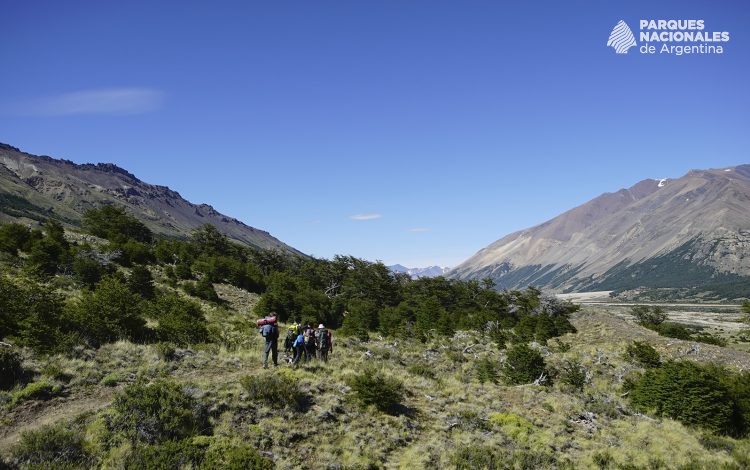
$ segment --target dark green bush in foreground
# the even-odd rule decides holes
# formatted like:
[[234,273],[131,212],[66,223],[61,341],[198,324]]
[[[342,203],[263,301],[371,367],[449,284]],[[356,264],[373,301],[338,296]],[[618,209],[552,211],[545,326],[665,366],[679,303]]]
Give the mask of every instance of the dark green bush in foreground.
[[354,398],[356,402],[365,407],[372,405],[381,411],[391,413],[395,412],[403,399],[405,391],[403,384],[398,380],[376,371],[365,371],[364,373],[355,375],[351,377],[347,380],[347,384],[351,387]]
[[503,373],[506,383],[512,385],[527,384],[533,382],[545,373],[545,363],[543,358],[539,352],[525,344],[521,343],[508,350],[506,360],[503,367]]
[[247,376],[241,379],[240,383],[248,394],[250,400],[256,401],[260,401],[274,408],[281,408],[288,407],[297,408],[302,406],[304,400],[304,396],[300,390],[298,381],[290,377],[268,373],[256,376]]
[[111,427],[113,431],[121,433],[131,441],[152,444],[173,440],[178,440],[193,436],[207,433],[210,429],[205,410],[197,400],[185,392],[181,386],[171,382],[160,381],[148,385],[136,384],[129,386],[116,399],[113,405],[114,414],[111,420]]
[[746,435],[750,421],[750,374],[735,374],[716,366],[703,366],[688,362],[677,362],[669,361],[656,368],[647,370],[644,375],[629,386],[631,403],[637,409],[678,420],[688,425],[698,426],[717,433],[739,436]]
[[23,378],[23,369],[20,355],[10,347],[0,346],[0,390],[6,390],[11,388]]
[[135,447],[126,464],[126,469],[138,470],[145,469],[167,469],[198,468],[203,456],[204,450],[192,443],[192,439],[188,438],[180,441],[166,441],[160,444],[152,445],[143,445]]
[[633,362],[643,366],[651,368],[659,366],[661,362],[659,353],[651,346],[647,343],[638,341],[634,341],[633,343],[627,346],[626,353],[627,357]]
[[153,304],[154,313],[158,320],[158,325],[155,330],[158,341],[169,342],[184,346],[208,341],[208,331],[205,318],[200,305],[193,301],[181,298],[175,294],[170,293],[159,297]]
[[67,468],[88,467],[92,462],[92,458],[85,450],[83,433],[79,430],[62,424],[57,424],[22,433],[21,442],[14,449],[12,453],[13,460],[18,464],[26,468]]

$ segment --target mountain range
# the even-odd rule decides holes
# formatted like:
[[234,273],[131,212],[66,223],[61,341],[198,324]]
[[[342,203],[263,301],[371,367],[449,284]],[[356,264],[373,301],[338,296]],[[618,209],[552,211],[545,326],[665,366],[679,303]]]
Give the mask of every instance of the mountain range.
[[9,145],[0,143],[0,220],[36,223],[47,218],[55,218],[70,226],[80,225],[82,217],[87,210],[109,204],[122,206],[156,233],[176,237],[185,237],[203,224],[211,224],[231,239],[247,246],[264,249],[278,249],[282,251],[300,254],[300,252],[277,239],[265,231],[249,226],[234,218],[221,214],[208,204],[195,204],[186,200],[177,192],[167,187],[145,183],[129,172],[111,163],[77,164],[67,160],[29,154]]
[[750,164],[728,168],[691,171],[677,179],[646,179],[629,188],[601,195],[542,224],[510,234],[482,249],[450,272],[449,276],[457,278],[492,278],[499,288],[515,288],[534,285],[564,292],[650,288],[674,288],[731,292],[736,295],[750,296]]
[[423,277],[433,277],[442,276],[449,272],[451,268],[436,266],[432,266],[424,268],[408,268],[399,264],[395,264],[387,267],[394,273],[404,273],[409,275],[413,279],[417,279]]

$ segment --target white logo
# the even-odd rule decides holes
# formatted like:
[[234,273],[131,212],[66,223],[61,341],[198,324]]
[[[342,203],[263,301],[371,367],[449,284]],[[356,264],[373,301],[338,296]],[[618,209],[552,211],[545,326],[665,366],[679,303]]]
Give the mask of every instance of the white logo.
[[607,45],[613,47],[618,54],[627,54],[629,49],[638,45],[631,30],[623,20],[620,20],[611,32]]

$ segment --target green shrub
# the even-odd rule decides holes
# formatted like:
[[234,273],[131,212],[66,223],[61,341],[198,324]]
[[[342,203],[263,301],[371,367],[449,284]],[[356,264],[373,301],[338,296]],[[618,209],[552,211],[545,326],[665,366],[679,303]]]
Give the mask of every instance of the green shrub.
[[691,340],[707,344],[710,344],[723,347],[727,345],[727,341],[723,338],[719,336],[708,333],[699,333],[692,336]]
[[183,390],[181,386],[173,382],[159,381],[146,385],[139,383],[128,386],[114,401],[111,425],[113,431],[120,432],[133,442],[153,444],[171,440],[178,440],[200,434],[206,434],[210,429],[205,410],[201,403]]
[[379,371],[369,370],[359,374],[355,375],[348,378],[347,384],[351,387],[354,399],[361,407],[375,406],[379,411],[390,413],[395,413],[402,401],[405,391],[403,384],[397,379],[385,375]]
[[638,305],[631,308],[631,313],[639,323],[643,324],[658,325],[664,322],[667,318],[666,314],[662,308],[658,306],[652,306]]
[[531,383],[546,374],[545,368],[546,366],[543,358],[539,352],[529,347],[528,345],[522,343],[514,346],[508,350],[507,357],[502,370],[506,384],[515,385]]
[[60,394],[62,390],[62,386],[51,384],[45,381],[36,382],[30,383],[20,390],[14,393],[13,392],[12,400],[14,404],[30,400],[46,400]]
[[691,340],[692,331],[685,326],[681,324],[669,322],[665,322],[660,324],[655,328],[651,328],[656,331],[662,336],[678,339],[687,340]]
[[0,346],[0,390],[7,390],[11,388],[23,378],[24,370],[22,366],[22,362],[21,357],[12,347]]
[[0,252],[5,252],[17,257],[18,250],[22,250],[31,237],[31,232],[28,227],[18,223],[0,224]]
[[204,459],[200,468],[206,470],[220,469],[237,470],[251,469],[256,470],[270,470],[275,467],[273,461],[260,455],[259,452],[247,444],[231,442],[225,439],[214,439],[208,448],[205,453]]
[[511,451],[498,447],[486,445],[469,445],[460,447],[448,457],[451,468],[458,470],[490,469],[522,469],[555,468],[561,467],[553,454],[543,451],[520,449]]
[[477,361],[474,367],[474,372],[479,382],[483,384],[486,382],[497,383],[498,379],[498,367],[495,361],[488,358],[482,358]]
[[146,266],[140,265],[135,265],[131,270],[130,275],[127,280],[127,286],[131,291],[145,299],[153,299],[155,291],[151,271]]
[[715,367],[702,366],[688,362],[676,362],[670,361],[663,364],[658,368],[650,369],[635,382],[629,396],[632,404],[636,409],[652,412],[658,416],[666,416],[680,421],[685,424],[702,427],[711,431],[727,434],[740,434],[745,431],[742,418],[737,416],[740,404],[727,385],[727,373]]
[[435,379],[436,376],[434,370],[430,365],[423,361],[419,361],[414,363],[407,366],[407,372],[412,373],[410,374],[421,376],[430,379]]
[[100,208],[88,210],[84,215],[83,219],[83,223],[90,233],[96,236],[107,239],[114,242],[124,243],[128,240],[133,240],[146,243],[150,243],[153,238],[151,231],[142,223],[134,217],[126,213],[124,209],[120,207],[110,206],[104,206]]
[[107,277],[101,281],[93,292],[84,291],[79,302],[70,308],[70,314],[76,321],[81,334],[92,346],[97,347],[105,343],[123,339],[137,340],[145,334],[145,322],[142,312],[143,305],[140,297],[129,290],[125,284],[116,277]]
[[561,383],[577,391],[582,391],[587,381],[587,370],[579,361],[566,361],[559,372],[559,378]]
[[183,287],[184,291],[188,294],[198,298],[212,302],[220,302],[220,298],[218,296],[212,283],[208,277],[206,275],[196,282],[187,282]]
[[155,315],[158,320],[158,325],[155,330],[158,341],[171,342],[183,346],[208,341],[208,333],[207,324],[200,305],[193,301],[181,298],[175,294],[170,293],[160,296],[153,305]]
[[152,445],[140,445],[135,447],[125,465],[126,469],[140,470],[143,469],[168,469],[197,468],[203,459],[204,449],[194,444],[191,438],[187,438],[179,441],[165,441],[161,443]]
[[79,254],[73,262],[72,268],[74,279],[83,286],[93,289],[95,286],[108,271],[98,260],[84,254]]
[[633,343],[627,346],[626,354],[630,361],[649,368],[658,367],[661,363],[659,353],[651,346],[647,342],[634,341]]
[[300,390],[298,382],[296,379],[287,375],[281,375],[269,373],[265,373],[257,376],[250,375],[242,378],[240,382],[247,393],[250,400],[262,402],[274,408],[282,408],[286,407],[295,408],[301,408],[304,404],[305,398]]
[[79,430],[72,428],[66,424],[57,424],[49,426],[44,426],[38,429],[22,433],[21,440],[12,450],[12,458],[19,466],[35,468],[44,468],[89,467],[93,462],[93,457],[86,452],[83,433]]
[[59,350],[69,341],[69,331],[76,327],[64,314],[62,297],[54,292],[50,286],[27,279],[21,279],[11,280],[0,277],[0,322],[0,337],[12,338],[18,345],[30,347],[37,352],[47,353]]

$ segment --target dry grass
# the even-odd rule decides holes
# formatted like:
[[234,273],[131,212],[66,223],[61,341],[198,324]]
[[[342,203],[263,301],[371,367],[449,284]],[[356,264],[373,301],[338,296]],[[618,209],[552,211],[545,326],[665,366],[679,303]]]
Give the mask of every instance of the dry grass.
[[[28,404],[10,412],[7,403],[0,439],[0,453],[6,456],[19,430],[72,418],[86,411],[79,405],[93,403],[87,433],[88,442],[101,453],[103,464],[117,467],[129,457],[127,443],[111,449],[97,443],[107,405],[122,388],[137,380],[170,379],[197,388],[211,415],[214,435],[247,442],[273,458],[278,468],[325,468],[331,464],[343,468],[450,468],[458,448],[484,445],[519,468],[534,461],[562,468],[616,468],[625,466],[675,468],[692,463],[707,467],[736,464],[739,469],[749,446],[746,442],[726,438],[726,446],[704,445],[701,432],[670,420],[657,420],[633,413],[619,390],[624,376],[640,368],[624,359],[625,347],[634,340],[644,341],[655,347],[663,357],[704,361],[719,360],[738,369],[750,367],[749,354],[706,345],[688,354],[692,344],[661,337],[630,322],[608,315],[587,311],[572,320],[579,332],[560,339],[571,347],[562,353],[557,347],[537,345],[551,368],[560,367],[568,361],[578,361],[587,371],[587,382],[582,392],[573,392],[559,383],[546,387],[528,385],[511,387],[477,380],[474,364],[481,358],[501,364],[505,354],[477,335],[462,333],[453,341],[438,338],[426,344],[378,339],[365,343],[352,338],[336,338],[336,349],[327,365],[316,361],[293,370],[286,364],[270,372],[293,379],[307,400],[304,406],[280,408],[250,398],[239,382],[243,377],[261,374],[260,359],[263,343],[247,313],[229,306],[204,305],[214,332],[223,334],[221,343],[175,350],[179,357],[167,361],[156,346],[117,342],[93,351],[81,351],[77,357],[26,358],[26,366],[36,371],[40,380],[56,381],[66,376],[69,397]],[[347,378],[369,368],[402,381],[406,389],[400,410],[392,415],[356,405]]]

